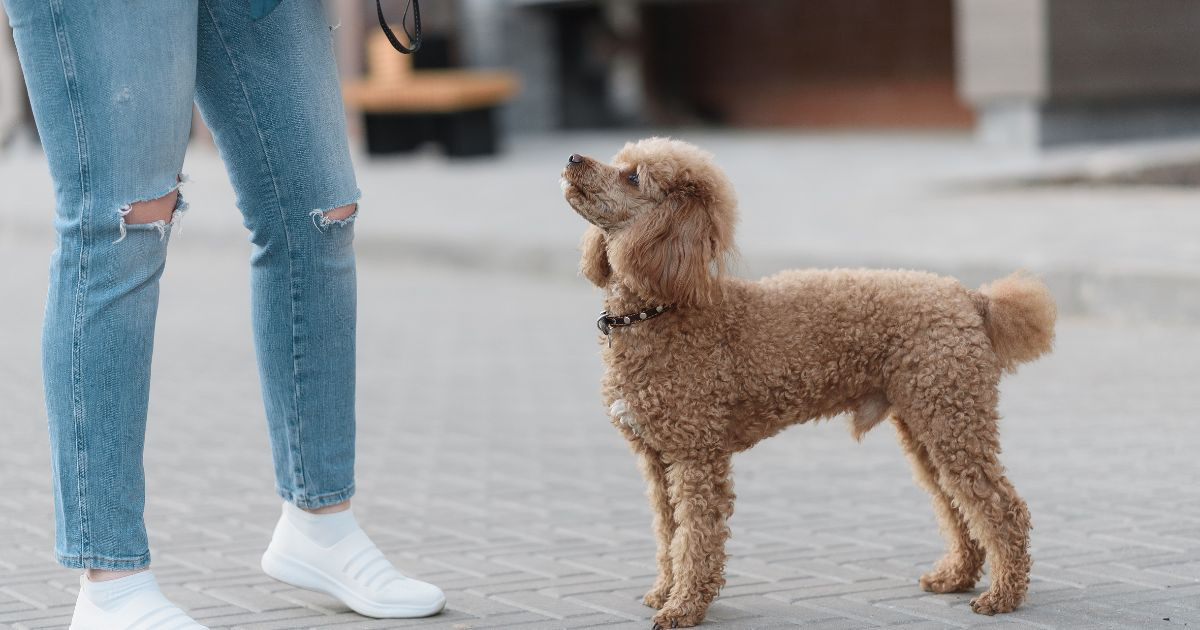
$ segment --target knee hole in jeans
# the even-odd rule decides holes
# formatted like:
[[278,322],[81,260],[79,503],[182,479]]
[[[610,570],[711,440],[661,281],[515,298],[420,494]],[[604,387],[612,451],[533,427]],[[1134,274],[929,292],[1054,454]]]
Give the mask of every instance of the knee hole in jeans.
[[353,222],[357,215],[358,207],[358,203],[351,203],[328,210],[316,209],[311,211],[310,215],[315,226],[320,230],[330,226],[343,226]]
[[153,223],[157,221],[169,222],[174,212],[179,191],[174,190],[160,198],[129,204],[128,208],[123,215],[124,222],[128,225]]
[[170,190],[157,198],[140,200],[127,203],[118,209],[120,236],[115,242],[124,241],[130,228],[157,230],[161,240],[165,239],[168,228],[177,225],[182,215],[188,208],[178,187],[188,180],[181,174],[176,177],[176,182]]

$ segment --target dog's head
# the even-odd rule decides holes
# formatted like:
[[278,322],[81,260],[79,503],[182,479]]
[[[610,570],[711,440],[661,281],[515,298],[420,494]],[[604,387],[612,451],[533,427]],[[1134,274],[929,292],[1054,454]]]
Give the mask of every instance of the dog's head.
[[710,303],[719,291],[718,277],[724,272],[726,256],[732,251],[736,205],[731,185],[708,153],[682,141],[655,137],[627,144],[608,165],[586,156],[572,155],[562,173],[562,186],[566,200],[574,210],[591,224],[583,238],[581,272],[596,285],[604,287],[614,280],[622,281],[642,298],[655,303],[694,306]]

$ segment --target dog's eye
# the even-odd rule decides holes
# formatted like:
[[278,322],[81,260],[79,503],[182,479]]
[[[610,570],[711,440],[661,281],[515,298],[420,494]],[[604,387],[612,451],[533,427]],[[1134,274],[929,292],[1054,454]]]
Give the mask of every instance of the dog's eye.
[[627,180],[634,186],[638,186],[640,182],[638,174],[636,170],[627,176]]

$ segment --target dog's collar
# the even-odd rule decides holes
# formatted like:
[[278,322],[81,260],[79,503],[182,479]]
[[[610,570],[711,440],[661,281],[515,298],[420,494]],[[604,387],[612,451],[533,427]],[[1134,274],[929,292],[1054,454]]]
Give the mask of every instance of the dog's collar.
[[660,305],[645,308],[639,311],[625,315],[609,315],[608,311],[603,311],[596,322],[597,327],[604,335],[610,336],[612,328],[631,326],[641,321],[651,319],[671,309],[673,305]]

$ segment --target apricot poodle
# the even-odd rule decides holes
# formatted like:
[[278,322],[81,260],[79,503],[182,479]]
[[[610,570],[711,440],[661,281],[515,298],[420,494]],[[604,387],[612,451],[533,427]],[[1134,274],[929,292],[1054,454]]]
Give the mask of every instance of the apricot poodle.
[[573,154],[561,175],[565,199],[590,224],[582,241],[581,273],[605,291],[605,315],[599,320],[606,371],[602,390],[614,423],[635,450],[649,487],[657,544],[658,579],[643,600],[660,611],[653,617],[655,628],[697,625],[724,582],[726,523],[733,509],[730,456],[793,424],[847,412],[855,439],[890,416],[919,481],[931,495],[948,550],[919,584],[926,590],[941,593],[971,590],[981,575],[985,557],[991,562],[990,587],[970,603],[976,613],[1010,612],[1022,602],[1030,579],[1029,514],[998,461],[997,392],[1000,375],[1051,350],[1057,308],[1044,284],[1019,273],[973,291],[952,279],[910,270],[790,270],[755,282],[726,275],[726,257],[732,250],[736,208],[732,186],[707,152],[680,141],[654,137],[626,145],[609,164]]

